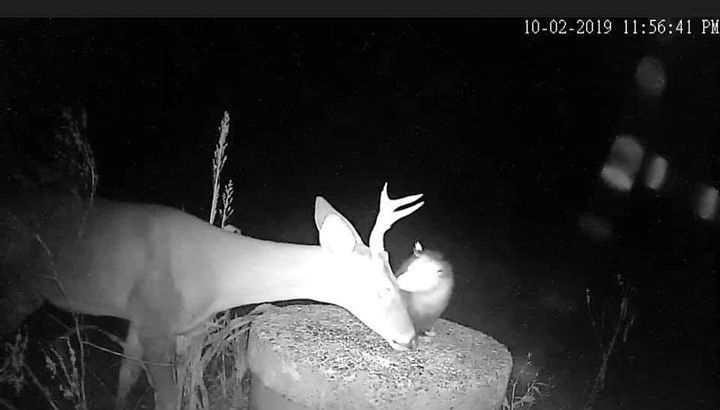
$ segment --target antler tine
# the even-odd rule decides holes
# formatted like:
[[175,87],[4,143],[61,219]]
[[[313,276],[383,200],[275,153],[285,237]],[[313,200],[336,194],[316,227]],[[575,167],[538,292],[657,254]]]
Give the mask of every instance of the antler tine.
[[424,201],[402,210],[397,211],[398,208],[416,201],[421,198],[424,194],[417,194],[395,199],[390,199],[387,193],[387,189],[388,183],[386,182],[381,192],[380,207],[374,228],[371,232],[369,243],[370,250],[375,256],[384,251],[384,235],[392,226],[395,222],[416,211],[424,205]]

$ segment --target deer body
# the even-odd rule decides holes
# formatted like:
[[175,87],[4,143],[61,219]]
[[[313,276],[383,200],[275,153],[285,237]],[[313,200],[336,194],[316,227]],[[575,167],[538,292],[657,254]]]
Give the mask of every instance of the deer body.
[[[153,308],[173,326],[167,330],[174,333],[187,333],[212,314],[235,306],[296,298],[313,293],[321,278],[316,269],[322,249],[318,246],[310,246],[278,243],[250,238],[221,230],[200,219],[169,207],[118,203],[97,199],[89,214],[82,237],[69,235],[56,243],[47,243],[50,249],[56,249],[55,268],[62,279],[65,295],[61,293],[52,275],[40,275],[32,285],[53,304],[68,310],[85,314],[115,316],[141,324],[148,313],[147,306],[133,307],[144,300],[154,301]],[[325,302],[321,294],[316,297]]]
[[[60,308],[83,314],[115,316],[130,321],[125,349],[126,356],[144,359],[155,391],[156,409],[168,410],[177,408],[179,396],[171,365],[175,352],[175,337],[189,332],[216,313],[236,306],[293,299],[311,299],[344,307],[386,340],[396,351],[414,348],[416,344],[413,326],[382,246],[382,235],[395,221],[419,208],[422,203],[398,212],[386,208],[394,201],[400,206],[418,199],[417,195],[391,201],[384,190],[378,220],[371,236],[372,249],[365,246],[352,225],[321,197],[316,198],[315,220],[320,236],[320,246],[279,243],[252,238],[215,227],[200,219],[170,207],[112,202],[96,198],[91,205],[72,197],[54,197],[19,205],[9,219],[15,218],[15,229],[2,228],[0,253],[3,275],[12,275],[14,285],[23,288],[15,294],[27,295],[25,303],[9,313],[7,304],[2,307],[3,320],[19,322],[46,300]],[[120,371],[118,400],[123,398],[139,375],[138,361],[125,360]]]

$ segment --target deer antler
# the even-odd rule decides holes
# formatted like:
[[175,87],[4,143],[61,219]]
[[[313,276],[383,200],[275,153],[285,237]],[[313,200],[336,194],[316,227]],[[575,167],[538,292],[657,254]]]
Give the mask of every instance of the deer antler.
[[384,235],[396,221],[414,212],[422,206],[424,202],[418,203],[412,206],[399,211],[396,209],[414,202],[423,196],[423,194],[417,194],[395,199],[389,199],[387,192],[387,181],[382,190],[380,200],[380,206],[376,222],[369,239],[369,247],[374,256],[379,255],[384,251]]

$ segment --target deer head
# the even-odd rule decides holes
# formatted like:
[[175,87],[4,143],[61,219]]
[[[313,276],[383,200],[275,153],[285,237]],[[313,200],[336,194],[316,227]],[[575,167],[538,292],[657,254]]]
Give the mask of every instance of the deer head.
[[417,344],[414,327],[394,275],[390,267],[387,253],[384,248],[384,235],[396,221],[414,212],[422,206],[424,201],[400,211],[396,208],[415,202],[423,195],[419,194],[392,200],[387,196],[387,182],[381,193],[380,208],[375,225],[371,233],[368,247],[364,245],[359,235],[350,223],[326,201],[320,197],[316,198],[315,220],[319,233],[321,247],[329,254],[327,259],[331,265],[342,264],[342,274],[333,273],[327,275],[324,288],[318,291],[324,294],[316,298],[344,307],[384,339],[396,350],[405,350],[414,348]]

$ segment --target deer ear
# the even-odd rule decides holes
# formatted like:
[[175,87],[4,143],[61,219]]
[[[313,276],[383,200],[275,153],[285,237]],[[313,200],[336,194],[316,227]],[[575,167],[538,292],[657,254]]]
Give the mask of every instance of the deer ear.
[[316,226],[319,232],[320,245],[324,248],[334,253],[341,252],[351,252],[358,244],[362,244],[362,241],[354,227],[322,197],[316,197],[315,218]]

